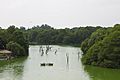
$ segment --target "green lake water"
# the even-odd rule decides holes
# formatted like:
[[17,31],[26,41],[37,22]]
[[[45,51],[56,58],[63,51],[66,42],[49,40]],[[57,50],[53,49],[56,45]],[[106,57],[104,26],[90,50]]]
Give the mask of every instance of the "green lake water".
[[[29,46],[29,56],[26,58],[22,58],[16,59],[9,61],[0,61],[0,80],[120,80],[120,70],[118,69],[111,69],[96,67],[90,66],[86,66],[82,65],[81,60],[82,54],[82,50],[81,52],[80,48],[67,46],[61,46],[53,45],[55,46],[50,45],[51,49],[47,50],[47,46],[46,45],[42,46],[38,45],[33,45],[35,46]],[[41,63],[53,63],[53,66],[41,66]]]

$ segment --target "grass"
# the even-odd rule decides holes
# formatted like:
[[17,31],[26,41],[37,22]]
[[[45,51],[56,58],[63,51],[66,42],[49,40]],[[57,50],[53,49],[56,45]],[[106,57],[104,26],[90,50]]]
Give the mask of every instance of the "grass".
[[10,63],[20,62],[26,59],[28,57],[20,57],[18,58],[14,58],[10,60],[4,60],[0,61],[0,67],[1,67],[5,65],[12,64]]

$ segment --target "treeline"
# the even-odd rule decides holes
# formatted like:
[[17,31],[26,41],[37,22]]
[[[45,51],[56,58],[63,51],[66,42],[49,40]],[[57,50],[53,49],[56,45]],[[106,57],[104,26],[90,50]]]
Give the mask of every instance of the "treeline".
[[81,44],[81,48],[84,54],[83,55],[82,60],[83,64],[99,66],[103,67],[116,68],[120,68],[120,24],[116,24],[114,27],[104,28],[99,26],[97,27],[88,26],[86,27],[75,27],[71,29],[70,28],[60,29],[55,29],[52,27],[46,24],[44,24],[40,26],[38,25],[33,27],[29,29],[25,29],[25,27],[22,27],[18,28],[13,25],[13,26],[8,27],[8,29],[4,29],[0,28],[0,50],[5,49],[12,51],[13,53],[12,55],[15,57],[28,55],[28,45],[31,44],[51,45],[67,45],[80,46]]
[[116,24],[114,27],[108,28],[103,28],[99,29],[93,33],[92,34],[89,38],[88,38],[82,43],[81,48],[84,54],[83,55],[82,61],[83,63],[84,64],[98,66],[112,68],[120,68],[120,24]]
[[71,29],[67,28],[63,29],[55,29],[50,26],[46,24],[44,25],[39,26],[35,26],[32,28],[27,30],[29,37],[29,43],[32,44],[45,44],[49,45],[47,44],[52,45],[67,45],[80,46],[81,43],[87,38],[95,31],[100,28],[102,27],[93,27],[89,26],[85,27],[78,27],[78,28],[76,27]]
[[19,29],[14,26],[10,26],[8,29],[4,29],[0,28],[0,50],[4,50],[5,49],[12,51],[12,55],[13,57],[26,56],[28,55],[28,38],[26,37],[24,32],[22,31],[24,30]]
[[9,29],[4,29],[0,28],[0,49],[6,49],[11,51],[14,53],[11,55],[15,56],[15,57],[28,55],[28,45],[32,44],[33,45],[37,45],[35,44],[40,45],[65,45],[80,46],[83,41],[87,38],[95,31],[100,28],[102,27],[97,26],[99,27],[86,26],[88,27],[75,27],[71,29],[67,28],[63,29],[55,29],[52,27],[46,24],[44,24],[40,26],[38,25],[33,27],[29,29],[27,29],[24,27],[19,27],[21,28],[16,27],[13,25],[9,27],[7,28]]

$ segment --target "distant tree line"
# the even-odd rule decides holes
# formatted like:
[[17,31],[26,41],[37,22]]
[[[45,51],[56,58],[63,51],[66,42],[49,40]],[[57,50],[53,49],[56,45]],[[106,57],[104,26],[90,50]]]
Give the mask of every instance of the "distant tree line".
[[83,43],[82,41],[81,48],[84,54],[83,55],[82,60],[83,64],[98,66],[112,68],[120,68],[120,24],[116,24],[114,27],[108,28],[101,28],[94,32],[93,32],[91,36],[87,38]]
[[13,52],[13,54],[12,55],[17,57],[18,56],[23,56],[28,55],[28,45],[30,44],[34,45],[32,44],[50,45],[67,45],[80,46],[81,43],[87,38],[95,31],[100,28],[102,27],[97,26],[99,27],[86,26],[88,27],[75,27],[71,29],[67,28],[63,29],[55,29],[52,27],[46,24],[44,24],[40,26],[38,25],[33,27],[29,29],[27,29],[24,27],[19,27],[21,28],[16,27],[13,25],[9,27],[6,29],[4,29],[0,28],[0,49],[7,49]]
[[81,43],[87,38],[95,31],[100,28],[102,27],[94,27],[90,26],[84,27],[75,27],[71,29],[67,28],[63,29],[55,29],[50,26],[46,24],[39,26],[40,25],[36,26],[35,26],[32,28],[27,30],[27,32],[29,36],[29,43],[32,44],[45,44],[49,45],[53,44],[51,45],[57,45],[55,44],[60,45],[67,45],[80,46]]
[[85,27],[75,27],[71,29],[70,28],[60,29],[56,29],[46,24],[44,24],[40,26],[38,25],[33,27],[29,29],[27,29],[24,27],[22,27],[18,28],[13,25],[9,27],[7,28],[9,29],[4,29],[0,28],[0,50],[7,49],[13,52],[12,55],[16,57],[23,56],[27,56],[28,54],[28,45],[32,44],[49,45],[67,45],[80,46],[81,44],[81,48],[83,52],[83,56],[82,59],[83,64],[99,66],[103,67],[114,68],[120,68],[120,24],[116,24],[114,27],[110,27],[106,28],[98,26],[96,27],[89,26]]

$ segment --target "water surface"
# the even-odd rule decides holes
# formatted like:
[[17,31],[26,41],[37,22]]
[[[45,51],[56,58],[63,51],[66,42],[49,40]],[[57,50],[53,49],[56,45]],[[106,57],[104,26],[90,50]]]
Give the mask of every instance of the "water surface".
[[[119,77],[120,71],[120,70],[109,69],[94,67],[90,66],[86,66],[84,67],[81,62],[82,52],[79,48],[67,46],[63,47],[64,46],[51,46],[53,45],[48,46],[44,45],[45,46],[38,45],[34,45],[36,46],[29,46],[29,56],[25,59],[20,59],[15,61],[15,62],[4,65],[0,67],[0,80],[120,80],[120,75]],[[53,63],[53,66],[41,66],[41,63]]]

